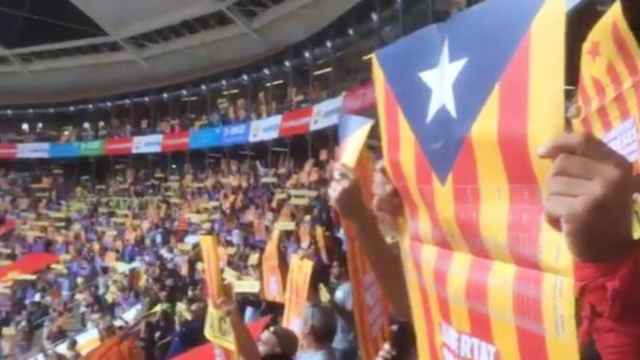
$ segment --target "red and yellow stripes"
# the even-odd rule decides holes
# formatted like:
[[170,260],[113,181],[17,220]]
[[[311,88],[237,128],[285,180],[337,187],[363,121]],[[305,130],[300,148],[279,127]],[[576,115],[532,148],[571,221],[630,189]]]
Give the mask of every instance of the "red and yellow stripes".
[[[449,325],[462,334],[468,334],[486,343],[495,345],[499,358],[518,359],[577,359],[577,340],[574,322],[571,317],[574,311],[571,259],[563,239],[544,222],[541,187],[550,165],[537,158],[535,149],[563,130],[564,105],[562,101],[564,40],[551,32],[564,26],[564,12],[562,1],[547,1],[535,21],[529,34],[522,42],[511,63],[487,101],[462,148],[450,176],[444,185],[435,176],[398,104],[392,89],[388,87],[380,64],[374,60],[373,67],[384,157],[388,171],[403,200],[409,231],[402,244],[420,359],[441,358],[444,345],[441,332],[442,323]],[[549,50],[560,56],[548,57]],[[559,100],[550,104],[548,98]]]

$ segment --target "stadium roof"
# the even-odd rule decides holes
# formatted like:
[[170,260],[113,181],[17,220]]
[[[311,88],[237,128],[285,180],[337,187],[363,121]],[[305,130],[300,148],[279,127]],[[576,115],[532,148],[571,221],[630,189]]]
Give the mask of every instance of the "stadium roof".
[[0,0],[0,21],[5,29],[0,36],[0,104],[26,104],[64,102],[105,96],[186,81],[251,62],[302,40],[317,32],[355,5],[359,0],[147,0],[142,1],[120,0],[27,0],[18,2],[11,0]]

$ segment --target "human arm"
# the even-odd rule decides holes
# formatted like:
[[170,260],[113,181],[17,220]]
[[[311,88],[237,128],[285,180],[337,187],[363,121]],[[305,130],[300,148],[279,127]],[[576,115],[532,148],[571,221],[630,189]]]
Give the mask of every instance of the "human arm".
[[261,357],[256,343],[240,315],[240,314],[235,303],[232,299],[225,298],[220,300],[216,305],[225,315],[229,317],[231,326],[234,334],[236,345],[236,352],[245,360],[259,360]]
[[336,170],[329,192],[332,204],[337,209],[341,216],[341,221],[347,226],[351,226],[355,233],[357,239],[366,239],[366,243],[362,243],[362,248],[371,265],[372,269],[392,307],[394,315],[402,319],[410,319],[410,306],[408,302],[408,295],[404,280],[403,264],[397,245],[388,245],[379,227],[376,214],[365,205],[359,184],[352,171],[340,165]]
[[603,359],[640,359],[640,316],[636,310],[640,305],[640,289],[634,283],[639,274],[640,262],[638,243],[633,240],[631,232],[632,196],[637,190],[637,181],[632,173],[631,166],[625,159],[599,140],[590,135],[569,134],[561,136],[540,150],[541,157],[553,160],[553,168],[548,181],[544,207],[550,224],[563,233],[575,258],[576,293],[579,307],[580,343],[584,347],[592,340]]

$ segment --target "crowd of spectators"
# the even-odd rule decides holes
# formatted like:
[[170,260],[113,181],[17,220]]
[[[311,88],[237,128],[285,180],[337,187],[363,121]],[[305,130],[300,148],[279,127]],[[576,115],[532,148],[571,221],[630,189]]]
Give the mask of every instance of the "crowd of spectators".
[[[261,119],[290,110],[310,105],[329,98],[331,94],[328,85],[318,81],[309,86],[303,87],[292,85],[278,91],[268,89],[252,94],[223,95],[216,98],[211,94],[206,93],[191,100],[177,99],[167,100],[160,104],[155,104],[156,109],[151,112],[151,105],[124,105],[119,105],[108,111],[94,110],[100,116],[92,116],[90,121],[88,113],[69,114],[76,120],[52,121],[38,121],[36,117],[29,117],[21,121],[6,121],[0,138],[0,142],[33,142],[44,141],[65,143],[77,141],[88,141],[97,139],[116,138],[154,134],[163,134]],[[198,102],[197,109],[188,109],[185,104],[190,101]],[[345,84],[355,83],[351,81]]]
[[[200,248],[194,237],[204,234],[216,234],[221,242],[225,271],[247,279],[261,280],[260,260],[274,226],[283,221],[295,223],[295,230],[281,233],[279,250],[286,265],[296,253],[314,261],[310,305],[306,313],[309,329],[299,340],[291,331],[279,326],[283,310],[282,304],[267,302],[256,293],[237,294],[224,305],[238,328],[265,315],[273,316],[271,325],[256,344],[262,349],[269,344],[287,358],[310,359],[356,359],[358,353],[352,315],[351,289],[346,269],[344,235],[328,202],[327,191],[334,163],[326,149],[297,167],[291,157],[283,157],[273,169],[258,161],[241,161],[225,159],[194,170],[187,163],[182,174],[165,173],[157,169],[120,168],[108,177],[106,183],[96,183],[86,178],[75,181],[54,167],[26,173],[2,169],[0,175],[1,212],[5,218],[17,220],[16,230],[2,238],[0,257],[6,264],[32,253],[49,253],[59,256],[60,261],[30,278],[15,278],[1,283],[2,351],[4,358],[25,359],[43,352],[47,358],[75,359],[87,353],[93,346],[76,342],[73,336],[82,331],[97,329],[101,342],[124,331],[135,333],[141,356],[147,359],[168,359],[205,341],[203,330],[206,309],[204,276]],[[312,193],[305,203],[292,203],[287,190],[304,189]],[[316,229],[321,229],[327,240],[320,248]],[[126,319],[128,310],[140,308],[134,319]],[[321,299],[319,293],[328,290],[331,299]]]

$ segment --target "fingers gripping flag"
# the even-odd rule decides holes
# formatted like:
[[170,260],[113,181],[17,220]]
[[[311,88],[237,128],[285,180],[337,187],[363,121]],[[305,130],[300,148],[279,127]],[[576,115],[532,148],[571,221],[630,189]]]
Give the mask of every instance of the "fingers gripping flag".
[[542,202],[542,185],[551,165],[536,156],[536,149],[564,130],[564,1],[558,0],[488,0],[444,22],[421,30],[375,53],[373,68],[383,150],[387,169],[402,198],[409,224],[402,248],[420,359],[574,359],[578,356],[574,312],[572,260],[563,238],[544,222]]

